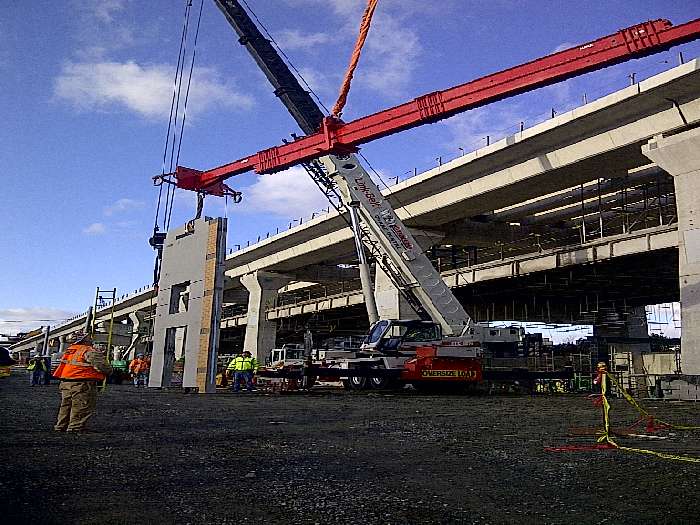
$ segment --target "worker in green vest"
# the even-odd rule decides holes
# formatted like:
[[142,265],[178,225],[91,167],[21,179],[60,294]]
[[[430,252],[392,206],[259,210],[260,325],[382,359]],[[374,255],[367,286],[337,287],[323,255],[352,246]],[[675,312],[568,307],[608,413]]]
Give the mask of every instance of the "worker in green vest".
[[241,380],[245,381],[247,391],[253,391],[253,376],[258,368],[258,361],[253,357],[249,351],[245,351],[242,355],[238,355],[231,361],[227,367],[227,371],[233,371],[233,383],[231,389],[234,392],[239,392]]
[[46,360],[41,356],[35,354],[28,362],[26,369],[30,374],[30,386],[46,384],[45,377],[48,372],[48,368],[46,364]]

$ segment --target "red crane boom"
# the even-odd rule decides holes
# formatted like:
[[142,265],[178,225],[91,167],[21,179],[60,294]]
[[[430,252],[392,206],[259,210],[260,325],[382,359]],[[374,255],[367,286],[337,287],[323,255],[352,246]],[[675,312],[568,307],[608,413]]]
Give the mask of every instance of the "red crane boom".
[[221,182],[232,176],[254,170],[258,173],[272,173],[327,154],[353,152],[361,144],[408,129],[443,119],[464,111],[613,64],[659,52],[680,44],[700,38],[700,18],[675,27],[664,18],[635,25],[589,43],[552,54],[448,89],[427,94],[405,103],[346,123],[326,116],[319,131],[290,143],[270,148],[230,163],[204,171],[178,166],[175,174],[179,188],[221,195]]

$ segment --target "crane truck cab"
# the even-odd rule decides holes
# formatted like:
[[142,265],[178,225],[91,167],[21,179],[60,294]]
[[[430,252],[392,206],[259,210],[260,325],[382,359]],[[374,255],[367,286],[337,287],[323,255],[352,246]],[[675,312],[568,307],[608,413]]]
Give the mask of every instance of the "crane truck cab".
[[367,375],[353,375],[344,380],[344,387],[353,390],[362,390],[370,388],[386,388],[397,385],[412,384],[416,387],[432,384],[456,383],[460,385],[481,380],[481,346],[473,335],[467,334],[454,337],[444,335],[439,324],[431,321],[411,320],[380,320],[372,325],[359,351],[351,358],[341,360],[336,364],[343,368],[366,371]]
[[453,337],[444,336],[440,324],[431,321],[413,320],[381,320],[372,325],[361,347],[361,352],[376,353],[409,357],[415,356],[417,348],[428,347],[435,347],[437,354],[444,356],[476,358],[481,356],[481,348],[478,340],[470,333]]

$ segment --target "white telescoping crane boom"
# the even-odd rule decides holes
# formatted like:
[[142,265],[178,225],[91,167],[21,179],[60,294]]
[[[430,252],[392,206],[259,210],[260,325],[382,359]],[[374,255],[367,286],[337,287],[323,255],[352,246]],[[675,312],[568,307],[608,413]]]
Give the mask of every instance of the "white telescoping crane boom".
[[362,221],[375,241],[384,260],[377,261],[383,267],[388,264],[395,285],[417,302],[433,322],[439,323],[445,336],[458,336],[471,326],[471,319],[450,289],[445,283],[409,230],[397,215],[390,203],[360,163],[356,156],[351,154],[346,157],[331,155],[320,159],[330,176],[342,181],[340,192],[346,200],[344,204],[350,208],[356,208]]
[[[423,320],[429,319],[440,325],[445,336],[460,336],[471,324],[471,319],[434,267],[422,249],[354,154],[345,156],[329,155],[304,166],[327,196],[339,196],[350,218],[357,246],[363,293],[372,325],[377,319],[374,292],[369,279],[369,267],[365,258],[364,247],[368,248],[379,265]],[[213,0],[239,36],[239,42],[244,45],[273,86],[277,95],[306,134],[314,133],[321,126],[324,115],[315,101],[301,86],[270,42],[263,35],[237,0]]]

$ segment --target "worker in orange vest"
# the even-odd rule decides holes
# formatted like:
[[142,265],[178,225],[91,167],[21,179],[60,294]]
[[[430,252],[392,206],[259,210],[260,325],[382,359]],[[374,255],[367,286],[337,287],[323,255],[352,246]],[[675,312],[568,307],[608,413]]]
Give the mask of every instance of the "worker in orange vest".
[[61,402],[57,422],[53,429],[57,431],[79,432],[84,430],[87,421],[95,412],[97,397],[97,383],[101,383],[112,371],[112,366],[107,362],[105,354],[92,346],[92,340],[90,336],[79,333],[74,336],[74,341],[63,354],[59,365],[53,375],[60,380],[59,390],[61,394]]
[[139,353],[134,360],[132,360],[129,366],[129,370],[132,376],[134,385],[138,388],[140,385],[147,386],[148,375],[150,367],[150,361],[141,353]]

